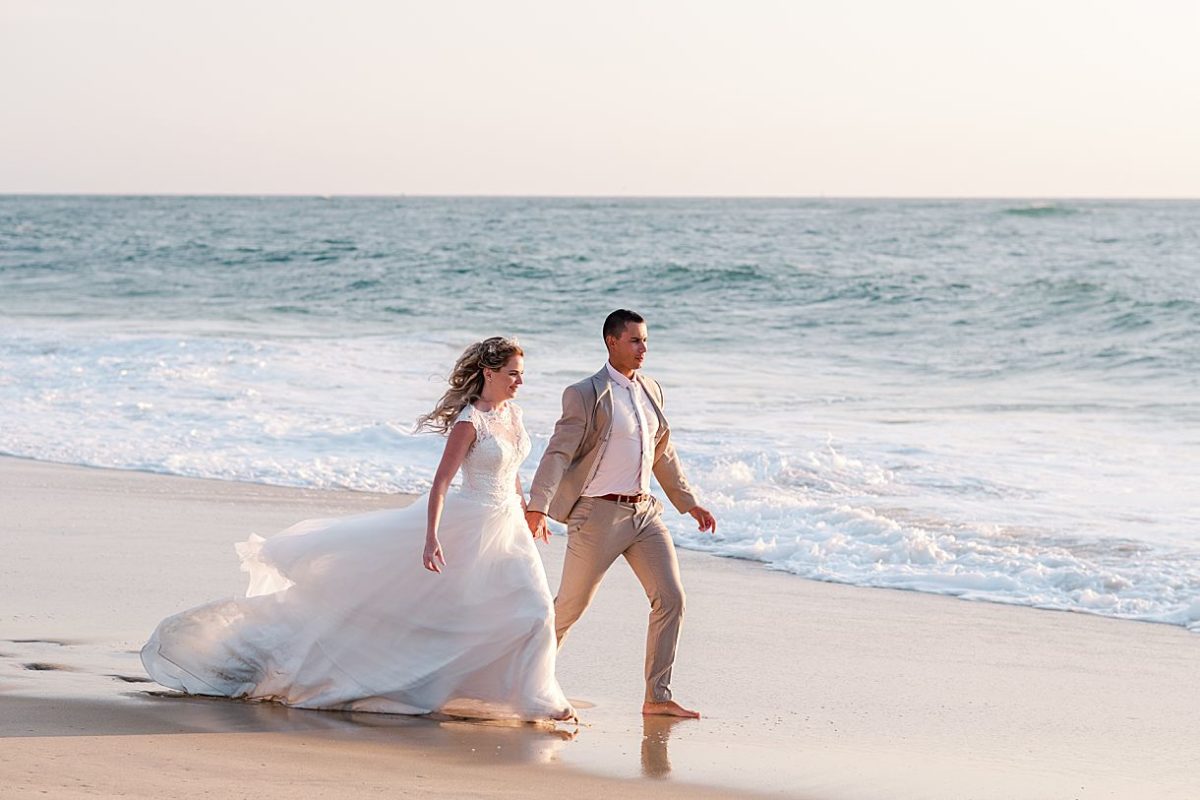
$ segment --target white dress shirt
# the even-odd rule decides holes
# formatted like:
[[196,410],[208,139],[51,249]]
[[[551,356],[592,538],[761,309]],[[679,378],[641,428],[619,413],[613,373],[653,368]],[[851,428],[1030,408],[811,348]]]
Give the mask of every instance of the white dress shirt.
[[659,427],[658,417],[644,388],[638,380],[630,380],[606,363],[612,385],[613,409],[612,428],[595,472],[583,491],[584,496],[596,497],[608,494],[621,494],[630,495],[649,492],[654,443]]

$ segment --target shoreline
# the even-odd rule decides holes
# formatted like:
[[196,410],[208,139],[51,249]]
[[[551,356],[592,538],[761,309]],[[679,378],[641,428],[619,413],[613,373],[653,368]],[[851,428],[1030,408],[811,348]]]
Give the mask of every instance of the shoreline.
[[[293,497],[285,493],[294,492],[308,500],[316,501],[319,497],[338,498],[335,508],[347,507],[357,511],[407,505],[423,494],[414,492],[400,492],[388,493],[342,487],[291,486],[273,483],[220,478],[190,476],[146,469],[101,466],[42,460],[34,457],[0,454],[0,469],[6,461],[107,473],[127,474],[198,482],[227,487],[241,487],[253,497],[258,498],[255,489],[262,490],[264,499],[274,497],[273,492],[282,492],[278,497],[285,502]],[[857,589],[918,594],[967,602],[1028,609],[1043,612],[1083,615],[1120,622],[1177,628],[1200,636],[1200,629],[1193,629],[1184,624],[1105,613],[1085,608],[1065,608],[980,597],[964,597],[959,594],[902,587],[865,585],[842,580],[814,578],[772,567],[770,562],[723,553],[704,548],[693,548],[676,543],[677,549],[718,559],[744,563],[753,567],[804,581],[850,587]],[[356,507],[359,497],[367,504],[362,508]],[[665,504],[667,514],[674,513],[669,504]]]
[[[132,796],[196,796],[240,790],[281,797],[327,784],[317,796],[374,796],[412,789],[422,796],[502,796],[564,789],[616,796],[961,797],[1192,797],[1197,778],[1188,765],[1200,731],[1200,692],[1193,683],[1200,642],[1184,628],[991,603],[966,603],[954,597],[805,580],[758,563],[679,550],[689,609],[673,683],[679,699],[706,712],[702,721],[644,721],[639,714],[646,599],[627,569],[615,565],[560,655],[559,675],[585,722],[570,738],[536,727],[303,711],[259,704],[150,695],[135,650],[159,619],[182,608],[246,589],[231,545],[253,532],[268,535],[306,517],[351,513],[412,502],[414,496],[248,484],[0,457],[0,513],[7,522],[0,583],[0,777],[22,797],[127,792]],[[557,536],[542,551],[552,589],[557,583],[565,537]],[[186,795],[177,790],[183,780],[196,780]]]

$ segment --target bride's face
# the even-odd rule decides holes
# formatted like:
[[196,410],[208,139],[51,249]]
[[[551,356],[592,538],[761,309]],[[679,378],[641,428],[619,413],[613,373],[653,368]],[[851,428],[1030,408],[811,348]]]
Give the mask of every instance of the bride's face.
[[485,370],[485,377],[493,395],[492,400],[508,400],[514,398],[519,388],[523,383],[523,356],[514,354],[498,371]]

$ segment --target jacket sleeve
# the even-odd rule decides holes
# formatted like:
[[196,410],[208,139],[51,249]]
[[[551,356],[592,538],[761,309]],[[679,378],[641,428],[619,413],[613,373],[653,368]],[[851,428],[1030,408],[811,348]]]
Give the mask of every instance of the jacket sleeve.
[[528,510],[548,513],[550,504],[566,471],[574,459],[585,434],[587,425],[587,412],[581,392],[572,385],[564,390],[562,401],[563,410],[540,462],[531,485]]
[[[686,513],[699,504],[694,491],[688,481],[673,444],[670,440],[670,429],[666,434],[667,440],[661,454],[653,463],[653,473],[672,504],[681,513]],[[665,408],[664,396],[660,385],[655,381],[660,407]]]

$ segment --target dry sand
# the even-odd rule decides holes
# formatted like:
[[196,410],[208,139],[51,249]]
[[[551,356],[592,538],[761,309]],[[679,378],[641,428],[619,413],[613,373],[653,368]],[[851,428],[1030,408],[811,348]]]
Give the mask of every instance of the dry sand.
[[[245,589],[231,545],[251,532],[267,534],[299,520],[402,504],[411,498],[265,487],[0,459],[0,797],[539,797],[566,792],[604,797],[997,798],[1200,798],[1200,637],[1178,628],[806,581],[752,564],[681,551],[689,612],[674,680],[678,698],[705,711],[702,721],[643,721],[638,711],[646,607],[640,589],[625,566],[616,566],[560,656],[560,677],[586,722],[578,730],[290,710],[268,705],[160,696],[145,681],[135,651],[160,618],[182,608]],[[564,541],[558,536],[543,551],[552,584],[556,585]]]

